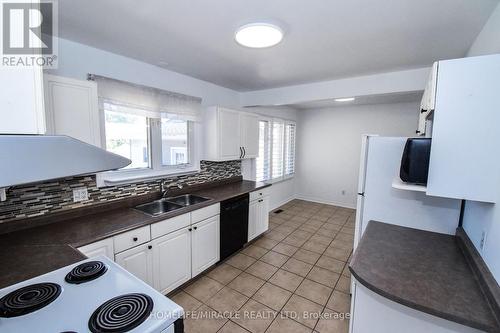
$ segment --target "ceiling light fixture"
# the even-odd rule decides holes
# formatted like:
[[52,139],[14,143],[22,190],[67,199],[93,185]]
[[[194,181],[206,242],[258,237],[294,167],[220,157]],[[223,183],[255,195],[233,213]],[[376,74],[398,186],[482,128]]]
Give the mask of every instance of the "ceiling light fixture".
[[341,98],[333,99],[337,102],[346,102],[353,101],[356,99],[353,97],[350,97],[346,98]]
[[236,31],[235,36],[235,40],[241,45],[246,47],[255,48],[264,48],[273,46],[281,42],[283,35],[283,31],[277,26],[272,24],[266,23],[253,23],[251,24],[243,25]]

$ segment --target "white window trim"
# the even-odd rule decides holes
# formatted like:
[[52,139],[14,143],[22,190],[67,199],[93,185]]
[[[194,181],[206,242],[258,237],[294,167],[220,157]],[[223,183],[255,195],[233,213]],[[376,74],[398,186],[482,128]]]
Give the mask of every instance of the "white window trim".
[[[194,174],[200,172],[200,158],[196,145],[200,131],[196,122],[191,122],[188,135],[189,141],[189,149],[191,153],[189,157],[190,163],[179,165],[166,166],[162,165],[161,138],[161,120],[158,118],[149,118],[149,125],[151,129],[148,132],[151,147],[150,156],[152,165],[148,168],[124,169],[104,172],[96,174],[96,183],[97,187],[115,186],[170,177]],[[100,108],[101,118],[101,134],[102,148],[106,150],[104,107]]]
[[[273,146],[272,142],[273,138],[273,134],[272,134],[274,122],[283,122],[285,130],[287,125],[291,124],[295,125],[295,131],[297,131],[297,125],[296,121],[288,119],[280,118],[274,118],[262,116],[259,115],[259,121],[268,121],[270,125],[271,136],[270,153],[269,151],[270,159],[270,166],[271,178],[272,174],[273,163],[272,159],[273,153]],[[273,184],[279,183],[285,181],[292,179],[295,175],[296,165],[294,167],[294,173],[285,176],[285,158],[286,154],[283,154],[283,176],[277,177],[272,178],[267,180],[262,180],[262,182]],[[252,173],[254,178],[256,178],[256,163],[254,162]],[[296,148],[295,151],[295,159],[294,163],[296,163]],[[296,132],[295,134],[295,148],[296,146]]]

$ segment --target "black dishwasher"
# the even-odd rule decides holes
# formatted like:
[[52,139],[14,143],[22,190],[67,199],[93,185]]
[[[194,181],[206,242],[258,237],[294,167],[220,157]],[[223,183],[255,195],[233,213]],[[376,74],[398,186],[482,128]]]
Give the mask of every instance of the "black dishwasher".
[[235,252],[242,248],[247,241],[248,235],[248,224],[249,202],[249,195],[245,194],[237,197],[226,200],[221,202],[220,225],[220,259],[222,260],[228,257]]

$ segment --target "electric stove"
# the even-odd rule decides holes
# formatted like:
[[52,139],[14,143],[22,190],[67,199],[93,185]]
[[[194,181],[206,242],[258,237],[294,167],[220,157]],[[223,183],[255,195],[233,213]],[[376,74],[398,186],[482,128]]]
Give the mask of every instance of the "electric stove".
[[182,317],[184,313],[182,308],[104,256],[100,256],[76,263],[34,278],[0,289],[0,332],[9,332],[24,333],[41,332],[60,333],[64,332],[121,333],[174,333],[183,332]]

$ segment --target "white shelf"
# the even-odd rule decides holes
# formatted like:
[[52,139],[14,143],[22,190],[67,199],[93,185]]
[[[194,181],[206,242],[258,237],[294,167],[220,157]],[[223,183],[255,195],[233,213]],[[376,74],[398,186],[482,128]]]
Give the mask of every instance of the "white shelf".
[[405,183],[397,176],[393,178],[392,185],[393,188],[401,190],[415,191],[420,192],[426,192],[427,188],[426,186],[421,185],[409,184]]

